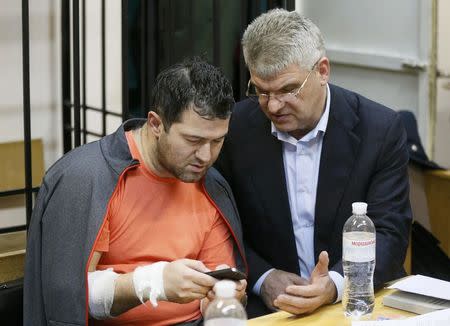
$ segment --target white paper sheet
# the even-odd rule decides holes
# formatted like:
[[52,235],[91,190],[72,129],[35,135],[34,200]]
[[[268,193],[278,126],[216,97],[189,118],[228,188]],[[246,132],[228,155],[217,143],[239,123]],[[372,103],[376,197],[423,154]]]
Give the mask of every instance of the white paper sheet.
[[389,285],[389,289],[396,289],[408,292],[420,294],[437,298],[448,300],[450,300],[450,282],[445,281],[421,275],[416,275],[414,276],[408,277],[397,282],[390,286]]
[[353,321],[351,326],[446,326],[450,325],[450,309],[446,309],[429,313],[400,320],[393,320],[371,321]]

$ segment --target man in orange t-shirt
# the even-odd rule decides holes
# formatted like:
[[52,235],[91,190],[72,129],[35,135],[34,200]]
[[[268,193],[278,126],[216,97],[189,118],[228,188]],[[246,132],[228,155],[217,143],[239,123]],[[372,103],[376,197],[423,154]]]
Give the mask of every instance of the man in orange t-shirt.
[[[204,62],[193,60],[168,68],[158,76],[154,92],[154,111],[150,111],[146,120],[136,122],[137,127],[125,132],[126,143],[133,159],[138,163],[131,166],[122,173],[110,199],[102,226],[95,242],[89,265],[89,308],[92,323],[96,325],[169,325],[201,320],[201,314],[213,296],[212,288],[217,280],[203,272],[229,266],[236,266],[234,248],[239,245],[228,220],[218,208],[206,191],[203,181],[205,175],[218,156],[227,131],[233,100],[230,84],[218,69]],[[237,297],[241,299],[245,294],[246,280],[237,283]],[[239,248],[239,255],[244,256]]]
[[[65,325],[162,325],[175,324],[194,325],[201,322],[202,312],[214,295],[213,287],[217,280],[204,272],[230,265],[248,273],[243,248],[242,227],[230,187],[222,176],[211,166],[217,157],[226,134],[234,101],[230,84],[220,70],[195,58],[170,67],[158,75],[153,93],[153,106],[146,119],[133,119],[126,121],[114,132],[98,140],[78,147],[61,157],[46,173],[36,199],[27,237],[27,249],[24,284],[24,326]],[[236,297],[245,298],[246,281],[237,283]]]

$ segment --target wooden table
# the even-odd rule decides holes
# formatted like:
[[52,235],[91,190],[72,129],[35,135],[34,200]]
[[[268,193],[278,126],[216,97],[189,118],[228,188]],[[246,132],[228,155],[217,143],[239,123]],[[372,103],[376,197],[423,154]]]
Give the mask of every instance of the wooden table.
[[440,244],[441,248],[445,251],[448,256],[450,256],[450,220],[449,216],[450,206],[450,170],[434,170],[425,172],[426,188],[426,193],[428,204],[428,209],[431,227],[432,232],[441,243]]
[[[337,303],[337,304],[325,306],[315,311],[312,315],[297,317],[285,312],[279,312],[252,319],[248,321],[248,326],[290,325],[335,326],[347,325],[351,326],[351,320],[345,317],[343,311],[342,303]],[[381,317],[385,317],[393,319],[403,319],[408,317],[415,316],[415,314],[404,311],[386,307],[382,303],[382,297],[387,294],[392,292],[394,290],[383,289],[376,293],[375,307],[370,320],[375,320]]]

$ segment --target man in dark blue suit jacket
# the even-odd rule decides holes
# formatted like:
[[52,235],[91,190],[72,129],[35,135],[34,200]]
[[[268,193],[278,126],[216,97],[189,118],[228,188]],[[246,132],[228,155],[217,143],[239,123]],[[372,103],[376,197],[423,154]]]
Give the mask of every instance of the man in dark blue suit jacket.
[[253,292],[249,298],[248,310],[250,317],[280,309],[296,314],[312,312],[322,305],[340,301],[343,287],[342,250],[342,227],[351,214],[351,203],[358,201],[368,202],[368,215],[376,225],[376,265],[374,279],[375,289],[385,282],[404,275],[403,264],[405,256],[411,219],[407,170],[408,156],[404,129],[397,113],[354,92],[329,84],[330,63],[326,55],[320,30],[308,19],[294,12],[277,9],[262,15],[249,25],[244,34],[242,42],[245,60],[251,74],[247,94],[249,98],[236,104],[222,152],[216,165],[232,187],[242,220],[250,272],[249,287]]

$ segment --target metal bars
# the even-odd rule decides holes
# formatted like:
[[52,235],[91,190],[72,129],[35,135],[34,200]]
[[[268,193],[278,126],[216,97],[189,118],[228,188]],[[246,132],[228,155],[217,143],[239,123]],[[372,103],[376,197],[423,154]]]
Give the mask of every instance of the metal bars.
[[144,111],[149,107],[148,94],[148,65],[149,67],[148,48],[147,46],[148,42],[148,28],[149,24],[148,17],[148,12],[149,4],[147,0],[140,0],[140,5],[141,5],[139,18],[140,22],[140,44],[141,42],[140,51],[140,64],[143,69],[140,70],[140,98],[141,114],[143,117]]
[[[122,108],[121,117],[123,121],[133,116],[144,116],[149,107],[150,101],[149,95],[156,75],[162,68],[174,63],[172,59],[179,58],[178,51],[192,52],[194,47],[189,49],[177,48],[178,44],[173,36],[178,28],[176,15],[182,14],[191,17],[198,15],[197,9],[202,7],[192,0],[186,2],[185,12],[177,13],[177,1],[121,0],[121,77]],[[86,93],[87,89],[86,62],[86,37],[89,33],[86,28],[86,0],[81,1],[81,20],[79,11],[80,0],[61,0],[62,69],[63,79],[62,84],[64,153],[88,140],[86,135],[107,134],[107,115],[119,115],[107,110],[106,95],[106,4],[106,0],[101,0],[101,13],[99,18],[101,29],[101,97],[100,112],[87,104]],[[213,64],[220,66],[234,54],[229,52],[229,44],[223,44],[227,39],[221,32],[221,23],[230,19],[224,0],[213,0],[212,4],[213,30],[213,42],[203,51],[211,51]],[[242,33],[249,21],[262,12],[280,5],[290,10],[294,9],[295,0],[248,0],[240,2],[240,29]],[[233,75],[236,99],[243,98],[248,77],[248,73],[241,54],[234,63],[239,68],[228,73]],[[101,131],[89,132],[87,128],[87,114],[91,110],[101,113]],[[194,34],[194,27],[184,27],[190,40],[189,45],[201,44]],[[136,26],[137,22],[140,32],[137,38],[138,47],[135,46],[135,35],[130,33],[137,31],[130,26]],[[84,120],[80,121],[80,111],[82,111]],[[137,4],[139,14],[135,14]],[[81,44],[80,41],[80,22],[81,26]],[[82,62],[81,71],[80,75],[80,62]],[[158,35],[158,30],[164,35]],[[72,16],[70,13],[72,3]],[[69,65],[72,60],[73,66]],[[71,39],[73,46],[71,50]]]
[[72,133],[70,130],[72,123],[71,110],[70,106],[71,102],[71,68],[70,64],[71,60],[70,31],[70,2],[67,0],[61,0],[61,60],[62,82],[62,109],[63,131],[63,148],[64,154],[72,149]]
[[32,176],[31,153],[31,134],[30,111],[30,63],[29,30],[29,5],[28,0],[22,0],[22,35],[23,79],[23,112],[24,134],[24,147],[25,169],[25,191],[26,213],[26,225],[28,226],[30,222],[32,209]]
[[[101,5],[101,64],[102,68],[101,69],[102,91],[101,97],[102,113],[102,135],[105,136],[106,134],[106,71],[105,64],[106,66],[105,43],[106,34],[105,27],[105,0],[102,0]],[[84,125],[85,130],[87,125]]]
[[33,203],[33,192],[37,192],[40,188],[32,188],[32,181],[31,128],[31,115],[30,92],[30,49],[29,26],[29,0],[22,0],[21,4],[22,24],[22,73],[23,83],[22,87],[23,99],[23,121],[24,143],[24,165],[25,169],[24,174],[25,187],[21,189],[14,189],[0,192],[0,197],[12,196],[14,195],[25,194],[26,224],[12,227],[0,228],[0,233],[8,233],[27,229],[30,223]]
[[[239,88],[239,97],[240,99],[245,98],[245,94],[246,92],[248,77],[249,75],[246,68],[243,55],[240,52],[239,59],[239,84],[238,82]],[[248,1],[243,1],[241,5],[241,14],[240,18],[241,30],[241,34],[242,36],[248,23],[249,17],[248,18],[249,10]]]
[[[87,54],[86,47],[87,25],[86,20],[87,0],[81,0],[81,13],[80,13],[80,0],[61,0],[61,35],[62,43],[61,47],[62,61],[62,92],[63,146],[64,153],[70,151],[71,149],[87,142],[87,135],[99,137],[105,136],[107,131],[107,115],[120,117],[123,119],[128,119],[128,110],[123,110],[123,114],[107,110],[106,97],[106,6],[106,0],[101,0],[100,5],[100,14],[99,19],[101,28],[100,43],[101,71],[100,69],[101,89],[101,102],[100,109],[87,105]],[[101,132],[96,132],[87,130],[88,111],[93,111],[101,113]],[[126,92],[123,103],[127,103],[128,101]],[[129,1],[122,0],[123,4]],[[126,80],[124,87],[127,87]],[[123,62],[127,62],[124,57]],[[122,73],[125,77],[126,72]],[[73,97],[71,93],[73,88]],[[126,11],[122,16],[126,15]]]
[[128,92],[129,94],[128,85],[128,0],[122,0],[122,119],[125,120],[129,117],[129,99]]
[[79,21],[79,0],[72,0],[72,24],[73,46],[73,79],[74,101],[74,146],[77,147],[81,145],[81,123],[80,118],[81,114],[80,105],[80,41],[79,28],[80,30]]
[[[86,128],[87,116],[86,111],[86,0],[82,0],[82,51],[82,87],[82,110],[83,116],[82,114],[83,124],[84,128]],[[83,132],[83,143],[87,143],[87,133]]]
[[221,19],[220,10],[220,5],[219,0],[213,0],[213,61],[214,65],[219,66],[221,57],[220,58],[221,50],[221,33],[220,26],[221,22],[220,17]]

